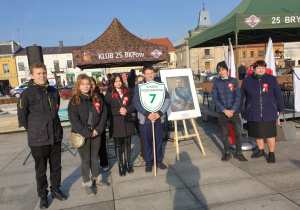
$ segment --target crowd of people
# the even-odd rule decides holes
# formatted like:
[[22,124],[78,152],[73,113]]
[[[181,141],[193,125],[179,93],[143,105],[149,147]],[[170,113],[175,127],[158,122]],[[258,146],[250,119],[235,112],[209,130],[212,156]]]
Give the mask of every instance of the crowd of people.
[[[163,162],[163,156],[162,145],[165,119],[167,111],[171,105],[171,99],[166,89],[162,107],[156,113],[151,113],[144,108],[141,101],[139,89],[139,84],[147,83],[153,81],[155,77],[155,71],[151,65],[145,65],[142,70],[142,75],[136,76],[134,69],[127,78],[128,87],[120,75],[108,75],[109,83],[105,97],[100,91],[94,79],[84,74],[79,74],[74,85],[74,93],[68,105],[69,120],[72,126],[71,130],[72,134],[80,134],[85,140],[85,144],[77,150],[81,160],[81,167],[82,186],[87,196],[94,196],[93,185],[103,189],[109,187],[109,183],[104,182],[99,171],[99,158],[101,169],[105,171],[110,170],[106,151],[106,125],[109,125],[110,135],[113,139],[116,157],[120,176],[124,177],[128,173],[134,173],[131,151],[131,136],[137,132],[140,138],[141,148],[141,155],[145,161],[145,173],[151,173],[155,162],[160,171],[168,168]],[[222,134],[222,139],[224,146],[224,153],[221,160],[226,162],[232,157],[229,145],[228,123],[232,124],[236,137],[236,158],[241,162],[249,162],[243,155],[241,143],[242,139],[241,113],[245,112],[244,118],[248,121],[249,135],[255,138],[259,149],[251,158],[264,157],[264,139],[266,139],[269,150],[268,163],[275,163],[275,145],[277,112],[284,113],[283,99],[276,78],[266,73],[266,64],[263,60],[255,62],[253,66],[253,73],[245,78],[240,89],[236,79],[228,76],[228,67],[224,61],[217,64],[217,71],[221,77],[213,83],[212,98],[219,112],[218,121]],[[48,208],[48,183],[46,173],[48,160],[50,165],[50,177],[52,197],[61,201],[67,200],[67,196],[60,191],[61,175],[61,144],[63,133],[58,114],[60,103],[60,97],[57,90],[48,85],[46,67],[43,63],[35,63],[30,68],[31,79],[27,88],[20,97],[18,104],[18,116],[20,124],[28,131],[28,144],[31,150],[35,163],[35,167],[38,197],[40,197],[40,209]],[[176,78],[178,100],[184,97],[185,106],[190,105],[191,98],[188,98],[187,90],[183,88],[181,78]],[[155,149],[152,143],[153,138],[152,125],[155,129]],[[178,103],[179,110],[185,108]],[[156,159],[154,159],[154,149],[156,154]],[[243,112],[244,102],[246,107]]]

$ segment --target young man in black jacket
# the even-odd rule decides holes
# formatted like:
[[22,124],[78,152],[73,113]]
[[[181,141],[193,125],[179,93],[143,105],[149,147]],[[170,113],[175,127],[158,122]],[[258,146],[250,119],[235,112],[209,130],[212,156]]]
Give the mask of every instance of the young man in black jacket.
[[222,132],[222,138],[224,146],[225,153],[221,160],[224,161],[228,161],[231,157],[228,138],[229,136],[228,124],[229,122],[232,126],[236,136],[236,158],[241,162],[249,162],[243,155],[242,150],[242,128],[238,110],[239,108],[241,95],[237,79],[228,76],[228,68],[225,62],[226,61],[222,61],[217,64],[217,71],[221,77],[215,81],[212,86],[212,98],[219,112],[218,119],[218,123],[220,128]]
[[52,197],[62,201],[68,199],[59,189],[61,181],[61,143],[63,136],[63,131],[58,114],[60,102],[60,97],[57,90],[48,84],[46,66],[42,63],[33,63],[30,68],[30,72],[31,80],[29,81],[28,88],[24,90],[18,103],[18,116],[19,122],[28,132],[28,144],[31,150],[35,163],[36,178],[38,195],[40,198],[40,208],[43,209],[48,208],[48,203],[47,199],[48,191],[48,185],[46,173],[47,167],[47,162],[49,159],[50,169],[50,176]]

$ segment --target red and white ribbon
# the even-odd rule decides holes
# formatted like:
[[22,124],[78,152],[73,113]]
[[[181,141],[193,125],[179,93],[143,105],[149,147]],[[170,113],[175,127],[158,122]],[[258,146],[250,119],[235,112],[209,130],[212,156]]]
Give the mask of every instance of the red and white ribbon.
[[264,91],[268,92],[268,84],[265,83],[261,86],[263,86],[263,92],[266,92]]
[[228,87],[229,88],[232,90],[236,90],[231,82],[230,84],[229,82]]
[[126,96],[124,97],[123,98],[123,104],[125,107],[128,100],[128,97]]
[[100,114],[100,108],[99,110],[100,106],[100,103],[99,102],[95,102],[94,105],[96,108],[99,114]]

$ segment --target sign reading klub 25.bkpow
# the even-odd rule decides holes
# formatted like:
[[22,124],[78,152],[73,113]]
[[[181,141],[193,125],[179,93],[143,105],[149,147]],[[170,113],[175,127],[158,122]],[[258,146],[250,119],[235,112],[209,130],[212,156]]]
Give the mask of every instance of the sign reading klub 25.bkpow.
[[144,109],[150,112],[156,112],[160,110],[160,109],[163,105],[165,97],[165,85],[162,83],[158,83],[154,81],[152,81],[147,83],[141,84],[139,84],[139,90],[140,100],[142,105]]

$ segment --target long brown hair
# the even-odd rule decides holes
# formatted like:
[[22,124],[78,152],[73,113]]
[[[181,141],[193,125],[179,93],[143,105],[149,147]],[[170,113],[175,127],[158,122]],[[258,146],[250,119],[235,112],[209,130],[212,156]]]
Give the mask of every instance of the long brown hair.
[[80,104],[81,101],[80,96],[80,86],[82,81],[84,80],[88,80],[90,84],[90,91],[89,91],[93,102],[99,101],[99,99],[95,93],[92,87],[91,80],[89,76],[85,74],[80,74],[79,76],[78,74],[77,80],[74,85],[74,92],[73,97],[74,99],[72,103],[73,105],[77,105]]
[[122,82],[121,89],[123,94],[129,93],[128,92],[127,87],[123,81],[122,77],[120,76],[122,75],[117,74],[117,75],[111,78],[110,84],[112,93],[112,97],[114,97],[118,98],[119,94],[114,85],[116,78],[120,78],[121,84]]

